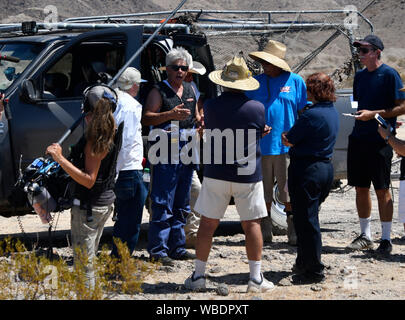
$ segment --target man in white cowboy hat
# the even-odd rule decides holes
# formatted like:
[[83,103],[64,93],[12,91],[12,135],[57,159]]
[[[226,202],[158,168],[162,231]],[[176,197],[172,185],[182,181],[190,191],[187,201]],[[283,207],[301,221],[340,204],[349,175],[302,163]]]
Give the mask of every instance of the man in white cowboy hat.
[[405,94],[398,90],[403,87],[401,78],[397,71],[381,61],[381,54],[384,49],[383,43],[377,35],[370,35],[352,44],[358,48],[360,63],[366,67],[355,74],[353,85],[353,99],[358,104],[353,130],[349,137],[347,156],[347,170],[348,184],[356,188],[356,205],[360,227],[360,235],[349,244],[347,248],[353,250],[373,249],[374,245],[370,227],[372,203],[370,189],[372,183],[377,197],[378,207],[381,224],[381,240],[377,252],[381,254],[390,254],[392,250],[391,235],[391,229],[393,213],[393,203],[390,191],[390,182],[391,163],[393,152],[391,147],[386,143],[390,137],[382,138],[377,132],[378,124],[374,119],[377,113],[388,121],[392,128],[396,128],[396,117],[405,113]]
[[[116,221],[114,225],[113,236],[119,239],[128,246],[131,255],[137,244],[139,236],[144,204],[148,191],[143,182],[143,168],[142,164],[143,156],[142,125],[141,127],[142,106],[135,98],[138,94],[141,82],[145,82],[141,77],[140,73],[136,68],[128,67],[118,79],[114,87],[118,97],[117,110],[113,113],[118,126],[122,121],[124,124],[122,146],[118,155],[117,162],[117,168],[118,178],[115,186],[116,202],[115,200],[116,217]],[[113,241],[112,256],[118,256],[117,247]]]
[[281,139],[282,132],[290,130],[297,118],[298,111],[304,108],[307,103],[306,88],[304,80],[297,74],[293,73],[285,60],[286,46],[278,41],[270,40],[262,51],[250,52],[249,56],[261,64],[263,68],[263,73],[254,78],[260,82],[260,89],[246,93],[248,97],[262,102],[265,106],[266,124],[272,128],[270,134],[263,138],[261,143],[264,191],[268,215],[269,216],[262,220],[262,229],[264,241],[272,242],[272,230],[271,207],[273,199],[273,191],[275,179],[277,182],[279,194],[279,198],[285,205],[285,211],[287,215],[288,233],[288,243],[292,245],[296,245],[296,236],[294,228],[288,194],[285,190],[287,176],[288,162],[288,153],[289,147],[283,145]]
[[[185,288],[193,290],[206,290],[205,270],[212,242],[212,237],[233,195],[236,206],[246,238],[246,250],[249,264],[250,276],[248,283],[247,292],[264,292],[273,289],[274,285],[263,277],[261,270],[261,258],[263,243],[260,227],[260,221],[267,213],[264,199],[260,160],[260,149],[259,142],[265,130],[265,124],[264,107],[260,102],[249,99],[244,95],[244,91],[257,89],[259,84],[253,77],[242,57],[235,57],[226,64],[223,70],[214,71],[209,74],[209,80],[223,87],[225,91],[218,97],[204,102],[205,130],[212,132],[224,132],[224,130],[235,132],[242,129],[245,135],[244,140],[239,142],[238,135],[233,135],[234,143],[231,148],[244,150],[243,156],[252,159],[254,169],[248,174],[241,174],[240,170],[244,166],[234,157],[231,164],[226,160],[231,152],[235,155],[235,150],[227,150],[228,144],[220,150],[220,154],[216,154],[216,148],[211,148],[211,161],[204,162],[204,177],[201,190],[194,209],[201,214],[200,226],[197,234],[195,270],[190,277],[185,280]],[[253,139],[254,145],[250,139],[245,140],[249,132],[254,132]],[[212,135],[208,138],[207,131],[207,144],[216,139]],[[221,163],[215,162],[213,160],[223,159]]]

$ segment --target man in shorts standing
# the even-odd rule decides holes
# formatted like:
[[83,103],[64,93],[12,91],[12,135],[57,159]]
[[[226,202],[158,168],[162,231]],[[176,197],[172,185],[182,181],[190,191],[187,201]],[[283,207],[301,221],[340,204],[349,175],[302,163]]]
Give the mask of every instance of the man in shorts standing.
[[[246,250],[249,263],[250,275],[247,292],[263,292],[273,289],[274,285],[263,277],[261,270],[261,258],[263,242],[260,226],[260,219],[268,215],[264,198],[261,169],[261,156],[259,142],[265,130],[265,122],[264,107],[262,103],[249,99],[244,95],[244,91],[257,89],[259,84],[252,76],[242,57],[234,57],[222,70],[214,71],[209,74],[209,79],[224,88],[224,92],[217,98],[208,100],[204,105],[205,127],[207,140],[204,147],[211,146],[210,161],[204,160],[204,177],[201,190],[194,209],[202,215],[197,235],[196,248],[195,272],[185,281],[185,288],[192,290],[202,290],[206,289],[205,269],[211,247],[213,235],[233,195],[237,210],[240,216],[242,227],[246,236]],[[222,144],[222,149],[213,146],[213,140],[225,132],[230,133],[226,135],[227,144]],[[233,139],[233,143],[228,144],[229,135]],[[222,135],[219,140],[224,140]],[[241,149],[243,155],[239,155]]]
[[384,48],[382,41],[376,35],[370,35],[361,40],[354,42],[354,46],[358,47],[360,62],[366,67],[355,75],[353,86],[353,98],[358,104],[353,131],[349,137],[347,162],[348,184],[356,188],[356,205],[359,217],[361,233],[347,248],[353,250],[372,249],[374,245],[372,240],[370,227],[371,207],[370,187],[372,182],[376,193],[382,230],[381,242],[376,252],[388,254],[393,250],[390,237],[393,212],[393,201],[389,190],[390,182],[391,162],[393,154],[392,148],[377,132],[378,124],[373,117],[378,113],[390,123],[391,127],[395,128],[397,116],[405,113],[405,95],[398,90],[402,87],[402,82],[398,72],[381,61],[381,53]]

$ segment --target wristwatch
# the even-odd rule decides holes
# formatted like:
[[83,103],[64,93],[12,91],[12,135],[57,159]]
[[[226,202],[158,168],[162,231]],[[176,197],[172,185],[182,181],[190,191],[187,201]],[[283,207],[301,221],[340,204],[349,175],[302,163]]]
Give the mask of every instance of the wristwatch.
[[389,133],[384,140],[385,140],[386,144],[387,143],[389,142],[389,138],[393,135],[390,133]]

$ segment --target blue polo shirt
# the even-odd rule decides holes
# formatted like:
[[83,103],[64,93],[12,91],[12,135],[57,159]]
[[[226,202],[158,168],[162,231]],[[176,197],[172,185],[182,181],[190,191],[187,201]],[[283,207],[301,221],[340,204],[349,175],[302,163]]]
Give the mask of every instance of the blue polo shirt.
[[[401,79],[397,71],[385,64],[383,64],[378,68],[370,73],[366,68],[356,73],[353,85],[353,97],[354,101],[358,101],[358,110],[369,110],[392,109],[395,105],[395,100],[405,99],[405,93],[399,91],[403,86]],[[382,139],[377,130],[378,128],[378,123],[373,119],[366,121],[356,120],[352,133],[352,137],[366,141],[380,141]],[[396,117],[387,119],[391,125],[395,129]]]
[[244,92],[248,98],[260,101],[265,107],[266,124],[272,128],[271,132],[262,139],[260,143],[261,149],[263,155],[278,155],[287,153],[289,148],[283,145],[281,139],[281,134],[286,131],[290,130],[296,120],[298,111],[305,107],[307,103],[306,86],[302,77],[295,73],[283,71],[278,77],[272,78],[264,74],[261,74],[254,77],[259,81],[260,85],[258,90]]
[[339,127],[339,116],[332,102],[319,102],[307,110],[302,113],[288,133],[287,136],[288,141],[294,146],[290,148],[289,154],[291,158],[313,158],[328,159],[332,157],[334,147],[338,133]]

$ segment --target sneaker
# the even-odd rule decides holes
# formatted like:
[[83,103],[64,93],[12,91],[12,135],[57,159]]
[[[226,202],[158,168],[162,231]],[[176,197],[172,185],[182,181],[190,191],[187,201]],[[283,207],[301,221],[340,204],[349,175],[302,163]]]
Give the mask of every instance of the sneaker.
[[347,249],[356,250],[374,249],[374,245],[372,241],[363,233],[355,239],[351,244],[347,246]]
[[268,216],[261,219],[261,228],[263,240],[265,242],[271,243],[272,241],[272,220],[270,216]]
[[262,273],[261,274],[261,282],[259,283],[252,279],[250,279],[248,283],[247,292],[266,292],[271,290],[275,287],[273,283],[265,279]]
[[290,214],[287,218],[287,228],[288,244],[295,246],[297,245],[297,238],[294,225],[293,222],[293,216],[291,215]]
[[194,273],[195,275],[194,271],[190,277],[186,279],[184,284],[186,289],[196,291],[201,291],[206,290],[206,281],[205,276],[200,276],[196,278],[194,278]]
[[391,241],[387,240],[381,240],[379,247],[376,250],[377,253],[382,254],[390,254],[392,250],[392,246]]

